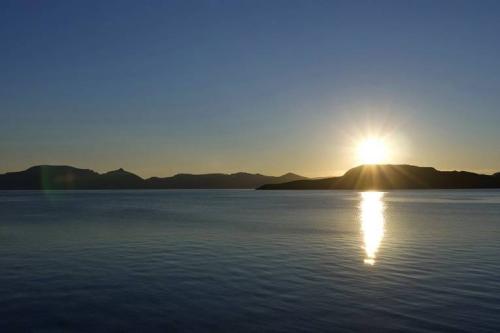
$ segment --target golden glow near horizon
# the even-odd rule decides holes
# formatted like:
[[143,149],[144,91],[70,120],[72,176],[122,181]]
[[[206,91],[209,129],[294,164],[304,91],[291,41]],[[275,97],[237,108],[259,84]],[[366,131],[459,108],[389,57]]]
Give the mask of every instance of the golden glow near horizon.
[[378,164],[387,162],[388,155],[388,151],[386,143],[382,139],[376,138],[368,138],[363,140],[358,144],[357,151],[357,158],[359,163],[364,164]]
[[363,192],[361,195],[360,214],[361,230],[363,238],[363,248],[365,252],[365,256],[364,263],[370,265],[374,265],[377,252],[384,236],[385,224],[383,199],[384,193],[382,192]]

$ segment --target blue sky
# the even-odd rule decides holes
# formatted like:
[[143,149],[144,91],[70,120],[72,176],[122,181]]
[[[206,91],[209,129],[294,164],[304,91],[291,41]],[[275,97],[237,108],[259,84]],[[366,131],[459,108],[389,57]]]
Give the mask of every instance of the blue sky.
[[0,58],[0,172],[23,169],[35,164],[68,164],[102,171],[123,167],[144,176],[166,176],[178,172],[228,172],[243,171],[277,174],[293,171],[309,176],[336,175],[355,165],[352,148],[360,138],[374,134],[386,137],[393,152],[388,162],[427,165],[445,169],[466,169],[484,172],[500,171],[500,12],[500,2],[492,1],[201,1],[3,1],[0,5],[0,35],[2,43]]

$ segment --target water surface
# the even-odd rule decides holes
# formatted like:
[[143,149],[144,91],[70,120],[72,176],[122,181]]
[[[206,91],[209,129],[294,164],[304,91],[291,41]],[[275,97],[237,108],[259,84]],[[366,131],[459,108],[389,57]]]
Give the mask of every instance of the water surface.
[[500,191],[397,191],[385,193],[361,193],[346,191],[167,190],[163,191],[0,191],[0,331],[233,331],[402,331],[498,332],[500,328]]

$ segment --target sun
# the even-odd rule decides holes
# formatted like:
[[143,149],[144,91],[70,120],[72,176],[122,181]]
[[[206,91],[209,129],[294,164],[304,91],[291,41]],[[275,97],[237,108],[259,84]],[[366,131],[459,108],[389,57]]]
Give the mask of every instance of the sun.
[[379,164],[383,163],[387,161],[387,147],[383,139],[377,138],[368,138],[361,141],[358,146],[357,151],[358,162],[362,164]]

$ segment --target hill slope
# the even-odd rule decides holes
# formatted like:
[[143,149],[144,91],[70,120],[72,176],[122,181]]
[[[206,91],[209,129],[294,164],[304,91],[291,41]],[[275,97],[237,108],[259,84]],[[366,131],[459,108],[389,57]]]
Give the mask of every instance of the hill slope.
[[204,174],[200,175],[186,174],[178,174],[172,177],[162,178],[151,178],[146,180],[149,188],[204,188],[208,189],[213,188],[255,188],[265,184],[271,184],[287,182],[307,178],[289,173],[279,177],[267,176],[259,174],[242,173],[226,174]]
[[98,179],[100,175],[92,170],[75,168],[70,166],[55,166],[42,165],[32,167],[20,172],[11,172],[0,175],[0,189],[43,189],[47,188],[52,189],[91,188],[97,185]]
[[367,190],[410,189],[448,189],[471,188],[500,188],[500,178],[495,176],[483,175],[462,171],[440,171],[430,167],[422,167],[407,165],[362,165],[349,170],[343,176],[323,179],[307,180],[296,181],[280,184],[267,184],[258,188],[265,190],[290,189],[301,189],[305,190],[316,189],[344,189]]
[[246,173],[222,174],[204,174],[200,175],[184,174],[179,174],[172,177],[160,178],[156,177],[144,179],[134,174],[121,169],[116,170],[101,174],[87,169],[81,169],[69,166],[60,166],[40,165],[18,172],[11,172],[0,175],[0,190],[47,189],[61,190],[70,189],[162,189],[229,188],[244,188],[252,189],[267,183],[282,183],[306,178],[290,173],[277,177]]

